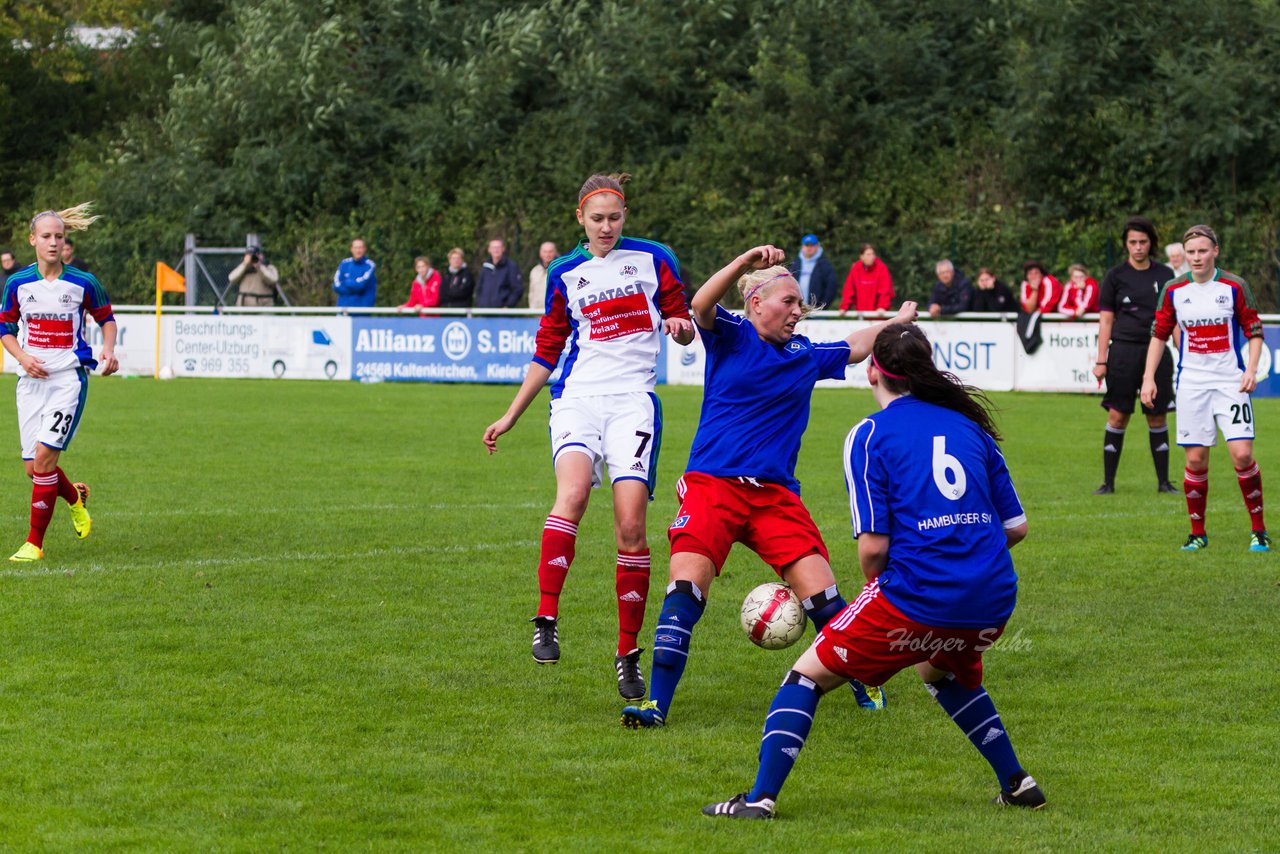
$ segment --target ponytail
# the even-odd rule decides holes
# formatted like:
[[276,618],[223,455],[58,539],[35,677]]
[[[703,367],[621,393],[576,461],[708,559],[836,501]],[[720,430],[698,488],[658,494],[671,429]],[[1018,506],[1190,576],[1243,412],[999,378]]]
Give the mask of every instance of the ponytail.
[[34,235],[37,222],[44,218],[52,217],[58,220],[67,231],[83,231],[101,217],[91,213],[93,202],[85,202],[60,211],[48,210],[36,214],[30,221],[30,233]]
[[876,337],[872,352],[874,364],[884,366],[880,371],[880,381],[889,391],[899,394],[909,393],[918,399],[958,412],[973,421],[994,440],[1000,441],[1001,437],[991,416],[995,406],[980,389],[965,384],[952,373],[939,370],[933,362],[931,345],[919,327],[912,324],[893,323],[885,326]]

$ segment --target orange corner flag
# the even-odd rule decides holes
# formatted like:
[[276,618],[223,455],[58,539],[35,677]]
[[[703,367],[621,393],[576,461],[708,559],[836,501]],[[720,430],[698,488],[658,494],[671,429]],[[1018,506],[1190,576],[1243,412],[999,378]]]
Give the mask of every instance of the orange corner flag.
[[179,273],[163,262],[156,262],[156,278],[157,292],[172,292],[185,293],[185,278]]

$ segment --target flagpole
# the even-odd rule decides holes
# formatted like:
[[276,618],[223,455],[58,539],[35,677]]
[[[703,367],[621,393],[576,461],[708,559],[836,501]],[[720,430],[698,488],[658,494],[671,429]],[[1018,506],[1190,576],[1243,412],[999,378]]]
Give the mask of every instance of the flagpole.
[[156,270],[156,322],[155,367],[154,378],[159,379],[161,344],[161,309],[162,303],[161,272],[160,263],[157,261]]

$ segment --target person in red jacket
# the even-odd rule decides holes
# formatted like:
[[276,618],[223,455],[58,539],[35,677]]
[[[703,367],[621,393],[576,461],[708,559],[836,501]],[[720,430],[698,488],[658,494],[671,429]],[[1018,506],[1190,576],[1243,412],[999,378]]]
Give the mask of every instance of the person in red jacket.
[[1097,281],[1089,275],[1087,268],[1082,264],[1077,263],[1069,266],[1069,278],[1058,306],[1059,311],[1073,319],[1077,319],[1088,313],[1097,313],[1099,309],[1099,287]]
[[411,292],[409,300],[399,308],[433,308],[440,305],[440,297],[441,277],[438,271],[433,269],[429,258],[425,256],[420,256],[415,259],[415,266],[416,274],[411,286]]
[[1049,273],[1039,261],[1029,260],[1024,265],[1025,278],[1020,287],[1020,305],[1028,315],[1037,311],[1045,315],[1057,311],[1063,292],[1062,284]]
[[840,311],[846,312],[852,309],[860,313],[888,310],[893,302],[895,293],[890,273],[886,265],[877,257],[875,248],[868,243],[863,245],[859,260],[853,263],[845,281]]

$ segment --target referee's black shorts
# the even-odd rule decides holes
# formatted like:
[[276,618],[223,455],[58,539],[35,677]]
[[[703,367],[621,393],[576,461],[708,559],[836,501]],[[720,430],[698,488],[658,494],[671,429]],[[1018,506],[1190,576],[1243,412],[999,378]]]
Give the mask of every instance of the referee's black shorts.
[[[1120,341],[1113,341],[1108,351],[1106,382],[1106,392],[1100,404],[1103,408],[1129,414],[1133,413],[1136,398],[1140,395],[1148,348],[1148,344]],[[1174,398],[1173,377],[1173,359],[1166,346],[1155,374],[1157,391],[1153,407],[1141,406],[1144,415],[1155,415],[1164,414],[1173,409]]]

